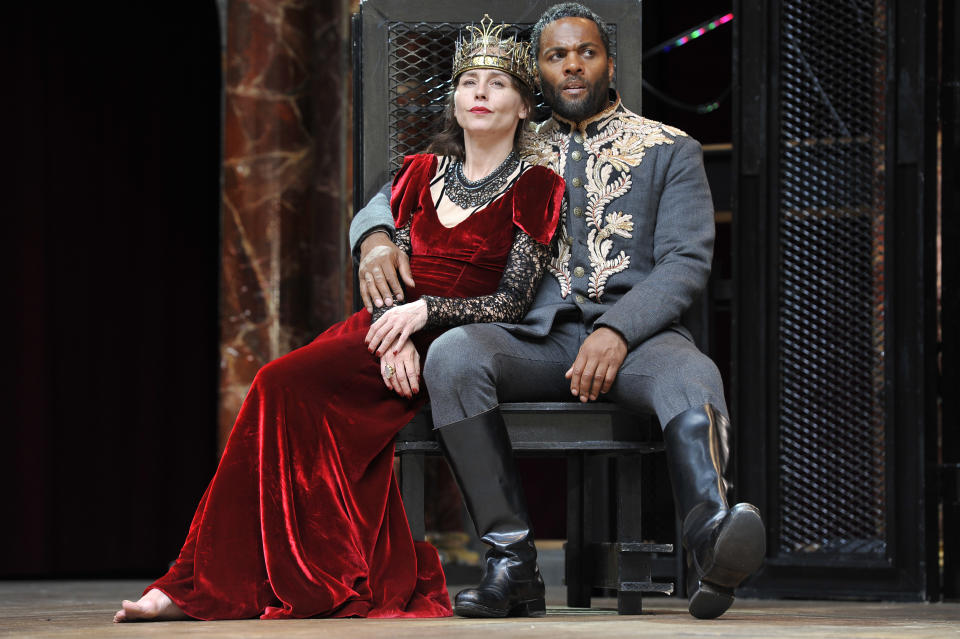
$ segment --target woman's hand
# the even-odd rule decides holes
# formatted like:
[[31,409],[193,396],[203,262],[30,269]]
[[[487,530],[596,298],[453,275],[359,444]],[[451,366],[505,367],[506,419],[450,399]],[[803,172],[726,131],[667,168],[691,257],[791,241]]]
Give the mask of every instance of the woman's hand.
[[381,356],[389,349],[398,352],[406,343],[410,335],[424,327],[427,320],[427,308],[426,303],[423,299],[410,303],[392,308],[384,313],[370,328],[365,338],[369,350]]
[[407,341],[399,351],[388,350],[380,359],[381,375],[387,387],[404,397],[411,398],[419,392],[420,360],[419,354],[412,342]]

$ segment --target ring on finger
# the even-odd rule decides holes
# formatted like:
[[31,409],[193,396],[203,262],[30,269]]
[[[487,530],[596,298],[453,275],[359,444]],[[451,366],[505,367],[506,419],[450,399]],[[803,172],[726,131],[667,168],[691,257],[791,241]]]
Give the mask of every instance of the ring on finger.
[[389,364],[385,364],[384,369],[384,376],[386,379],[390,379],[394,376],[395,372],[395,368]]

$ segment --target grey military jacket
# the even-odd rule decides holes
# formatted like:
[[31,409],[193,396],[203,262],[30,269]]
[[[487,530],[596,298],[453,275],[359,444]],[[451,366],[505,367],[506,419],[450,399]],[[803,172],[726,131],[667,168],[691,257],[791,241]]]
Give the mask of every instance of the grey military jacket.
[[[679,130],[642,117],[624,108],[617,97],[608,109],[583,122],[575,124],[556,115],[524,132],[524,160],[550,167],[566,180],[566,198],[549,271],[543,278],[530,311],[519,325],[503,325],[515,333],[531,336],[546,336],[559,313],[578,312],[588,331],[604,325],[621,333],[631,348],[664,329],[672,327],[687,335],[679,324],[680,316],[703,291],[710,273],[714,236],[713,204],[705,173],[700,144]],[[351,226],[351,243],[356,247],[363,234],[374,227],[392,225],[388,201],[382,191],[356,216]]]

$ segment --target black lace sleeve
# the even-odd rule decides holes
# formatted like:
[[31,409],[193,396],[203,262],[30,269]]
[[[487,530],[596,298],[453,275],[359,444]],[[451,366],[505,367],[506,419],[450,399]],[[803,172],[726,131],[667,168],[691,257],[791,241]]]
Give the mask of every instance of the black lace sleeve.
[[[410,224],[395,230],[394,239],[395,244],[407,255],[411,255]],[[371,323],[375,322],[388,310],[394,306],[373,307]],[[394,304],[400,305],[395,299]]]
[[395,230],[394,242],[402,251],[408,255],[411,255],[410,223],[404,226]]
[[504,271],[497,289],[493,294],[468,298],[458,298],[423,296],[428,309],[427,329],[453,326],[470,323],[489,322],[517,322],[522,319],[532,303],[536,290],[550,258],[550,248],[534,240],[520,229],[515,229],[514,240]]

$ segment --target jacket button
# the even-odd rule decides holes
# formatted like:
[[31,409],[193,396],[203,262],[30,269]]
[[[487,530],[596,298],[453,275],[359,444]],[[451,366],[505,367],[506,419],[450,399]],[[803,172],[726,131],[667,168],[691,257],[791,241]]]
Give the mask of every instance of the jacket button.
[[573,210],[574,215],[578,217],[582,217],[583,215],[583,211],[582,207],[575,207]]
[[575,294],[575,299],[578,304],[582,304],[586,301],[585,299],[582,295],[578,294],[576,296]]
[[574,242],[573,238],[569,236],[565,236],[565,243],[569,246],[573,246]]
[[583,267],[579,266],[576,266],[574,270],[574,275],[579,278],[584,276],[584,271]]
[[576,134],[574,137],[575,142],[579,144],[582,144],[583,142],[583,138],[580,134]]
[[579,177],[575,177],[572,181],[572,186],[577,187],[583,186],[582,185],[582,181]]
[[574,150],[571,154],[572,159],[576,161],[580,161],[582,158],[582,153],[578,150]]

